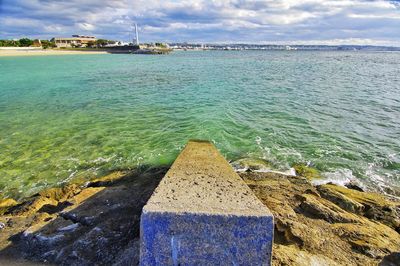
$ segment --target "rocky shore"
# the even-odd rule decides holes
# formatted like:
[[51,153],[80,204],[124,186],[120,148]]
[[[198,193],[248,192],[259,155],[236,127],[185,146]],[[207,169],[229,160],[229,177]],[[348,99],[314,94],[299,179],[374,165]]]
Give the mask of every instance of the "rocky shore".
[[[0,264],[19,265],[53,264],[62,265],[137,265],[139,253],[139,224],[141,210],[157,185],[166,172],[168,168],[153,168],[131,171],[119,171],[83,184],[70,184],[64,187],[47,189],[21,202],[17,202],[12,199],[0,199]],[[296,169],[299,176],[284,175],[272,172],[268,173],[254,172],[250,169],[239,174],[259,198],[273,212],[275,219],[275,236],[273,250],[273,265],[400,265],[400,202],[374,193],[363,192],[356,185],[348,188],[330,184],[314,186],[307,177],[316,172],[303,167]]]

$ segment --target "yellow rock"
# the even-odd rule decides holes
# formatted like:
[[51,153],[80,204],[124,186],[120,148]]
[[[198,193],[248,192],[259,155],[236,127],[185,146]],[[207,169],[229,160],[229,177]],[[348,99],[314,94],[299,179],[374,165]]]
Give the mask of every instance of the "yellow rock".
[[273,266],[288,265],[318,265],[335,266],[340,264],[334,261],[328,257],[326,257],[321,254],[314,254],[304,251],[300,250],[297,246],[293,245],[278,245],[273,245],[273,257],[272,264]]
[[18,204],[15,200],[10,198],[5,198],[7,199],[1,199],[0,202],[0,208],[2,208],[14,206]]
[[372,258],[383,257],[389,253],[399,251],[400,249],[400,238],[398,233],[389,227],[383,224],[363,219],[361,223],[344,223],[331,225],[340,236],[351,244],[354,249]]
[[307,166],[303,164],[297,164],[293,165],[293,167],[295,170],[297,175],[304,177],[310,180],[316,179],[320,179],[321,177],[320,173],[317,169]]
[[389,206],[400,206],[400,203],[393,202],[388,200],[383,196],[379,194],[375,193],[367,192],[363,192],[355,190],[332,184],[327,184],[322,186],[325,187],[334,191],[336,191],[357,202],[366,205],[376,206],[380,207]]
[[111,184],[119,180],[124,177],[128,174],[126,171],[115,171],[117,172],[112,172],[112,173],[102,177],[94,179],[90,181],[89,186],[97,187],[100,186],[106,186]]
[[48,198],[53,199],[59,201],[63,201],[73,196],[79,192],[80,191],[79,187],[75,184],[71,184],[61,188],[50,188],[39,192],[39,195]]

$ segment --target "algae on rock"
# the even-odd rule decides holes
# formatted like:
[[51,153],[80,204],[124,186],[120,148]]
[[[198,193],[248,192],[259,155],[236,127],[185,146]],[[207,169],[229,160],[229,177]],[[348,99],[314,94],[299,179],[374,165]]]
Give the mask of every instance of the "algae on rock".
[[308,166],[304,164],[295,164],[292,166],[295,170],[297,175],[307,178],[309,180],[318,179],[322,178],[322,177],[319,171],[316,169],[312,167]]

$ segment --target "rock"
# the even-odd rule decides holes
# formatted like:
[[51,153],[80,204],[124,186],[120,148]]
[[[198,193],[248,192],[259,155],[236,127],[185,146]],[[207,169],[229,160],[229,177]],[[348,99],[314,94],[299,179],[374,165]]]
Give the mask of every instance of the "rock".
[[383,196],[376,193],[366,192],[362,192],[350,189],[336,185],[332,184],[327,184],[317,187],[321,194],[325,193],[324,195],[331,198],[334,201],[338,202],[338,204],[343,206],[344,208],[351,209],[355,208],[354,202],[363,205],[363,209],[361,210],[357,208],[359,213],[363,214],[366,217],[383,223],[391,227],[398,232],[400,232],[400,203],[388,200]]
[[400,247],[400,237],[397,232],[385,225],[367,220],[368,219],[360,219],[360,223],[338,224],[332,225],[336,233],[351,244],[352,248],[372,258],[380,259],[389,253],[398,251]]
[[87,186],[90,187],[100,187],[109,186],[116,183],[117,182],[128,175],[130,173],[126,171],[117,171],[107,175],[90,181]]
[[242,158],[231,163],[232,167],[235,169],[239,171],[247,171],[264,170],[268,170],[272,169],[272,164],[266,160],[262,159],[252,158]]
[[322,178],[320,173],[317,169],[307,166],[303,164],[294,164],[292,167],[294,168],[297,175],[307,178],[309,180],[317,179],[321,179]]
[[58,205],[58,201],[57,200],[41,196],[36,196],[21,204],[14,207],[9,210],[10,214],[15,215],[20,215],[29,216],[34,214],[38,211],[44,206],[48,205],[52,206],[56,206]]
[[[272,265],[377,265],[383,257],[400,249],[400,234],[391,228],[379,222],[363,216],[367,211],[365,203],[377,202],[374,206],[382,206],[377,209],[382,209],[389,204],[395,210],[396,202],[388,203],[380,197],[376,198],[368,193],[362,192],[341,187],[336,190],[336,185],[328,185],[326,190],[318,187],[318,191],[309,181],[299,177],[293,177],[268,173],[240,173],[240,175],[261,201],[266,204],[274,215],[275,223],[274,249]],[[358,197],[350,196],[353,191]],[[354,214],[348,210],[355,210]]]
[[14,206],[18,204],[15,200],[10,198],[5,198],[7,199],[1,199],[0,202],[0,215],[1,215],[7,212],[9,208]]
[[325,184],[324,187],[340,193],[345,196],[358,202],[364,205],[365,206],[373,206],[382,207],[382,208],[386,206],[397,206],[400,204],[398,203],[392,202],[388,200],[383,196],[379,194],[370,192],[361,192],[356,190],[350,189],[340,186],[333,184]]
[[364,216],[370,219],[374,220],[379,221],[391,227],[397,231],[399,234],[400,232],[400,224],[399,211],[397,210],[392,206],[387,206],[383,208],[371,207],[364,213]]
[[79,194],[78,194],[68,200],[72,205],[69,207],[67,208],[69,209],[73,209],[75,208],[74,205],[77,205],[81,203],[98,193],[104,189],[106,188],[104,187],[91,187],[83,189]]
[[331,186],[325,185],[321,185],[316,187],[321,196],[326,199],[334,203],[339,206],[343,209],[350,212],[355,213],[362,213],[364,209],[364,205],[363,205],[352,199],[342,194],[331,188]]
[[58,201],[64,201],[69,198],[79,193],[80,192],[80,188],[75,184],[71,184],[61,188],[52,188],[46,189],[40,192],[39,193],[40,196],[44,197]]
[[282,245],[278,244],[274,245],[273,252],[273,257],[272,264],[273,266],[288,265],[317,265],[334,266],[338,265],[338,263],[322,254],[314,254],[304,251],[293,245]]
[[354,182],[348,182],[350,183],[346,183],[345,186],[346,187],[350,189],[356,190],[361,192],[365,192],[364,191],[361,187],[362,186],[360,186]]
[[400,265],[400,252],[395,252],[385,256],[381,262],[380,261],[379,266],[396,266]]
[[7,199],[1,199],[0,202],[0,208],[9,207],[14,206],[18,204],[15,200],[10,198],[5,198]]
[[[399,203],[380,194],[363,192],[331,184],[315,187],[304,177],[299,176],[293,177],[276,173],[245,172],[239,174],[256,196],[273,212],[275,224],[272,265],[382,265],[387,266],[400,265],[400,236],[397,224],[399,217]],[[6,215],[0,215],[0,255],[0,265],[10,265],[1,260],[6,255],[13,255],[16,259],[25,257],[31,261],[45,261],[58,265],[113,265],[134,265],[138,263],[139,255],[139,221],[142,208],[165,173],[164,169],[131,175],[118,180],[119,173],[95,184],[105,186],[86,188],[74,195],[63,197],[59,190],[39,194],[9,208]]]
[[306,215],[313,217],[322,219],[330,223],[344,223],[357,222],[357,217],[351,214],[346,212],[342,209],[336,205],[329,201],[322,198],[319,198],[313,195],[303,194],[301,197],[301,201],[300,207]]

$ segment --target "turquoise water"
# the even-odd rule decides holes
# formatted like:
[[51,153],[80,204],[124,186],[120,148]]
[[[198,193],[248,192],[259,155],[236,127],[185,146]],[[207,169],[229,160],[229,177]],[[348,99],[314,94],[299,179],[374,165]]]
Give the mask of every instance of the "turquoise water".
[[400,53],[265,51],[211,51],[207,52],[175,52],[167,56],[117,55],[82,55],[0,58],[0,192],[15,197],[30,195],[44,187],[58,185],[71,180],[92,178],[117,169],[129,169],[144,165],[170,164],[188,139],[195,138],[212,140],[227,158],[232,160],[244,157],[265,158],[273,162],[277,169],[286,170],[295,162],[310,163],[322,171],[328,180],[357,179],[368,185],[378,189],[400,183]]

